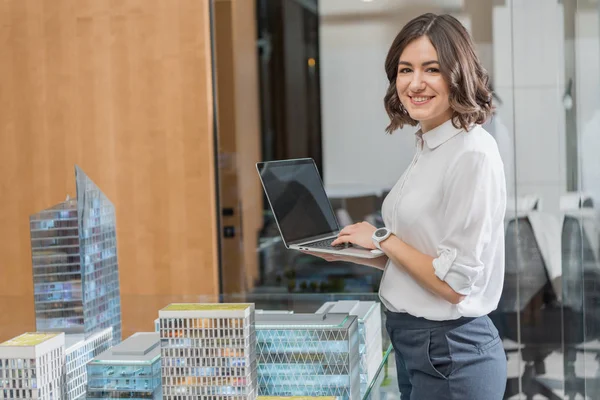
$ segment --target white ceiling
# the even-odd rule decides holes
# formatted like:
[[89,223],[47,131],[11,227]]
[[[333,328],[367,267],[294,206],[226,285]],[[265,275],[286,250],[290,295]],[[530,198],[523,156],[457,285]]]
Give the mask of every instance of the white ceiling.
[[425,7],[439,7],[444,10],[459,10],[464,8],[464,0],[373,0],[369,1],[359,0],[319,0],[319,14],[322,16],[339,16],[359,14],[363,13],[365,14],[388,13],[393,14],[402,12],[402,10],[408,7],[414,7],[418,6]]

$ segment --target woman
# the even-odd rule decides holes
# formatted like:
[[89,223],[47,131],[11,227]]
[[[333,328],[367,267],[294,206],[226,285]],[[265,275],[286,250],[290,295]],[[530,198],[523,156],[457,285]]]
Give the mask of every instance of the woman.
[[[378,229],[365,222],[345,227],[332,244],[351,243],[372,249],[379,248],[388,256],[374,261],[351,260],[384,269],[379,297],[387,309],[387,329],[395,349],[399,387],[403,399],[430,400],[490,400],[503,398],[506,380],[506,358],[498,332],[487,315],[496,308],[501,294],[504,274],[504,220],[506,193],[503,165],[495,141],[481,126],[492,113],[492,96],[488,86],[488,76],[475,53],[472,42],[465,28],[453,16],[425,14],[409,22],[393,41],[384,65],[390,85],[383,101],[391,122],[386,131],[390,133],[406,125],[420,125],[416,135],[416,153],[410,165],[384,201],[382,211],[386,228]],[[341,258],[325,256],[328,261]]]

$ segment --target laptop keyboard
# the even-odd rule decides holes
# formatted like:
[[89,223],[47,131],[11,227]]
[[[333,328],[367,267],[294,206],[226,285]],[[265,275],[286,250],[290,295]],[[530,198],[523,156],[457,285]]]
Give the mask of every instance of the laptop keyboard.
[[344,243],[337,245],[333,246],[330,244],[334,241],[331,239],[326,239],[314,242],[305,244],[304,246],[310,247],[323,248],[329,248],[339,250],[353,247],[352,243]]

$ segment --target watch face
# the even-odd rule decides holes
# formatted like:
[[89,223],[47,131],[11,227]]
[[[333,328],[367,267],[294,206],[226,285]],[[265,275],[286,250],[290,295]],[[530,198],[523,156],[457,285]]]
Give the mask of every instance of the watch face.
[[378,229],[375,233],[375,234],[377,237],[381,237],[386,236],[384,235],[388,232],[384,229]]

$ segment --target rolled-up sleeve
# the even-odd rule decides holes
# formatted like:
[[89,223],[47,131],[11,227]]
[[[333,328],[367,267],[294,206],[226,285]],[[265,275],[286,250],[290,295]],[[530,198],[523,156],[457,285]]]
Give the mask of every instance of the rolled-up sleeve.
[[438,246],[438,257],[434,259],[433,264],[436,276],[447,283],[454,291],[462,295],[469,295],[474,285],[484,268],[481,256],[484,249],[490,243],[495,215],[500,203],[498,187],[498,178],[494,171],[492,163],[487,154],[476,152],[469,152],[462,155],[455,164],[448,169],[444,184],[444,200],[443,216],[440,225],[442,232],[442,239]]

